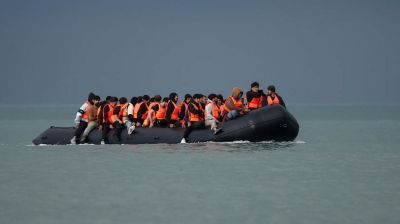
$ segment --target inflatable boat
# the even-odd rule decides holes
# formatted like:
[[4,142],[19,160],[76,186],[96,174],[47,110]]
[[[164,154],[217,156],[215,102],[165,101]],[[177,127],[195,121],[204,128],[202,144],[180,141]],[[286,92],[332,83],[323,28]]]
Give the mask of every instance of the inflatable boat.
[[[252,142],[267,141],[292,141],[297,137],[299,130],[299,125],[295,118],[283,107],[279,105],[265,107],[252,111],[246,115],[233,120],[225,122],[219,126],[223,130],[218,135],[214,135],[212,131],[208,128],[197,130],[193,130],[186,141],[189,143],[204,142],[227,142],[243,140]],[[138,128],[129,136],[126,129],[124,129],[121,136],[121,142],[118,141],[112,130],[108,133],[108,144],[155,144],[160,143],[173,144],[180,143],[184,130],[183,128]],[[70,144],[70,140],[73,136],[75,131],[74,127],[56,127],[52,126],[32,141],[36,145],[44,144],[51,145],[63,145]],[[88,137],[89,143],[94,144],[100,144],[101,140],[101,130],[94,129]]]

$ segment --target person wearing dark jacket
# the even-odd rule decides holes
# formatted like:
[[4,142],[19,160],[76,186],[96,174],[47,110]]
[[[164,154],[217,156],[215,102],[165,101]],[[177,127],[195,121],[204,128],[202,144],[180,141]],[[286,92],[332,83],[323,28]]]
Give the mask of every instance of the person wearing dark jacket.
[[193,96],[193,100],[189,103],[188,110],[189,116],[189,120],[191,124],[190,126],[186,128],[183,137],[181,141],[181,143],[186,143],[186,140],[190,133],[195,129],[204,129],[205,127],[204,115],[204,111],[202,108],[201,102],[201,98],[204,96],[200,94],[194,94]]
[[189,126],[190,125],[188,112],[188,108],[189,104],[192,100],[192,96],[190,94],[186,94],[183,102],[182,102],[179,114],[179,118],[183,121],[182,123],[182,127],[184,128]]
[[84,103],[80,108],[76,114],[76,117],[74,121],[76,130],[73,137],[70,141],[71,144],[76,144],[76,142],[79,142],[81,136],[85,129],[87,128],[88,124],[88,115],[87,110],[95,104],[94,100],[96,96],[95,94],[91,92],[88,97],[86,101]]
[[167,107],[166,116],[166,120],[169,125],[170,128],[178,127],[180,125],[179,122],[179,106],[177,105],[178,101],[178,95],[174,92],[169,95],[169,101]]
[[263,100],[266,96],[263,91],[259,89],[259,83],[255,82],[254,81],[251,85],[251,90],[246,93],[247,108],[250,110],[254,110],[262,107],[263,101]]
[[151,98],[147,95],[144,95],[142,98],[142,102],[136,104],[135,109],[134,114],[137,114],[137,118],[136,116],[137,121],[136,126],[138,127],[142,126],[143,122],[147,119],[148,109],[148,103],[150,99]]
[[111,97],[111,98],[108,103],[104,106],[102,114],[103,114],[103,121],[104,121],[102,129],[102,137],[101,144],[104,144],[108,142],[107,135],[109,131],[113,128],[111,120],[113,115],[114,109],[118,101],[118,98],[116,97]]
[[281,96],[279,96],[276,92],[275,86],[273,85],[269,85],[267,89],[267,104],[268,106],[280,104],[281,105],[285,108],[286,108],[285,104]]

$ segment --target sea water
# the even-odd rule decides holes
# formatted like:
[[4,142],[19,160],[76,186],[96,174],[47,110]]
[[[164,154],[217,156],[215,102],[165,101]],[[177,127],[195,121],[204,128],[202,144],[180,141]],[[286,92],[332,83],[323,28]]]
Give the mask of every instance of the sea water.
[[244,142],[185,144],[133,145],[93,145],[33,146],[30,141],[50,126],[72,126],[78,105],[4,106],[0,108],[0,223],[8,224],[15,223],[66,223],[199,223],[308,223],[400,223],[400,106],[309,106],[305,105],[289,106],[289,110],[297,119],[300,125],[300,132],[296,141],[283,143],[269,142],[254,143]]

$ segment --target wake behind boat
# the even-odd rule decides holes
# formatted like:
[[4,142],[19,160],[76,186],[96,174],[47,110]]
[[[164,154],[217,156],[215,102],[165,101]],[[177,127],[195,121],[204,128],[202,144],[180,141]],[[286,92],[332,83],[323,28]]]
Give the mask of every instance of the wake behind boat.
[[[187,143],[206,142],[223,142],[240,141],[240,140],[253,142],[266,141],[292,141],[297,137],[299,130],[299,126],[297,121],[285,108],[280,105],[274,105],[257,109],[252,111],[246,115],[223,123],[219,126],[223,131],[215,136],[208,128],[193,130],[187,138]],[[156,144],[160,143],[175,144],[180,142],[185,129],[183,128],[164,128],[155,127],[151,128],[136,128],[133,134],[128,135],[127,130],[123,130],[121,136],[120,142],[115,135],[113,130],[108,133],[108,144]],[[33,140],[33,144],[38,145],[42,144],[55,145],[63,145],[70,144],[70,140],[74,135],[75,129],[72,127],[54,127],[52,126]],[[88,137],[88,143],[95,144],[100,144],[101,140],[101,131],[96,129],[91,132]]]

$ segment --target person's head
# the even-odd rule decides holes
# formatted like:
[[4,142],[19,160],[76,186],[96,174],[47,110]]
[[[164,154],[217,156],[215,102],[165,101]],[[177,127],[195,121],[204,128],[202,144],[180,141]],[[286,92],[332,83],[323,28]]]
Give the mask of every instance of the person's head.
[[201,97],[200,102],[204,104],[206,104],[207,100],[207,96],[206,96],[202,94],[201,93]]
[[90,92],[87,99],[89,102],[93,104],[94,102],[93,101],[96,95],[92,92]]
[[268,86],[267,90],[267,94],[270,95],[275,95],[275,92],[276,90],[274,85],[269,85],[271,86]]
[[194,94],[193,97],[194,102],[199,103],[200,103],[203,96],[202,94]]
[[169,99],[168,97],[164,97],[162,101],[163,102],[164,102],[168,103]]
[[151,98],[147,95],[143,95],[142,99],[143,99],[144,102],[148,102],[150,99]]
[[101,99],[100,96],[96,95],[93,100],[93,104],[96,105],[100,102]]
[[110,100],[109,104],[113,106],[115,106],[117,104],[118,100],[118,98],[116,97],[111,97]]
[[135,105],[137,103],[138,99],[137,97],[132,97],[130,101],[131,104]]
[[178,97],[177,93],[173,92],[169,94],[169,98],[170,100],[176,102],[174,103],[178,102]]
[[122,105],[127,103],[127,98],[125,97],[121,97],[119,100],[119,104],[121,104]]
[[254,92],[258,92],[259,90],[259,83],[257,82],[253,82],[251,85],[251,91]]
[[155,95],[154,97],[154,101],[159,103],[161,101],[162,97],[159,95]]
[[243,94],[242,90],[238,87],[234,87],[232,90],[232,97],[236,100],[242,99],[241,98]]
[[220,103],[224,102],[223,95],[222,94],[218,94],[217,97],[219,101],[219,103]]
[[216,103],[217,103],[218,99],[216,94],[212,93],[208,95],[208,99],[213,102]]
[[186,94],[184,99],[185,103],[189,103],[192,99],[192,96],[190,94]]
[[112,96],[107,96],[106,99],[107,104],[109,101],[110,103],[110,98],[111,100]]
[[155,98],[153,97],[151,97],[149,101],[151,103],[155,101]]
[[141,103],[143,101],[143,97],[142,96],[138,96],[137,99],[137,103]]

